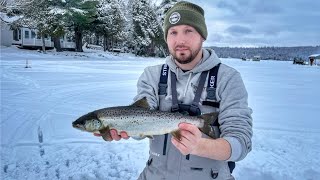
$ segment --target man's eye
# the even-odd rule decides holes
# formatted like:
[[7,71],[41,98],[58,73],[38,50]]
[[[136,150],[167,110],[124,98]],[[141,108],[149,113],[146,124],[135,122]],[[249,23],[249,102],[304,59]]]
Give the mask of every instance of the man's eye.
[[171,35],[175,35],[178,34],[174,31],[170,32]]
[[187,29],[186,32],[194,32],[190,29]]

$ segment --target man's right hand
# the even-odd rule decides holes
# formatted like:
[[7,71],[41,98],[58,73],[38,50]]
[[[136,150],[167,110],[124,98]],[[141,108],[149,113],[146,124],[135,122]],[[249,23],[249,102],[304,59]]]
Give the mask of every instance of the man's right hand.
[[111,131],[100,132],[100,134],[98,133],[94,133],[94,136],[101,137],[106,141],[114,141],[112,140],[118,141],[122,139],[129,139],[129,137],[126,132],[122,131],[122,133],[121,131],[119,136],[117,130],[113,129],[109,130]]

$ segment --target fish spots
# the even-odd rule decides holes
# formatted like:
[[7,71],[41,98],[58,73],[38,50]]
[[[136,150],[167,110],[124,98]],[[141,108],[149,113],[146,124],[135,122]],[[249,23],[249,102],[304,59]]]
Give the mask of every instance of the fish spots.
[[139,125],[140,123],[141,122],[137,120],[133,120],[132,123],[133,124]]

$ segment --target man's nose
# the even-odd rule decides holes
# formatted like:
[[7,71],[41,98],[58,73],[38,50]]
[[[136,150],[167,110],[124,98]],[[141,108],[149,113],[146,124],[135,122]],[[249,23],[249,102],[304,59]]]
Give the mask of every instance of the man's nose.
[[182,33],[180,33],[177,37],[177,43],[180,44],[186,44],[187,41],[187,37]]

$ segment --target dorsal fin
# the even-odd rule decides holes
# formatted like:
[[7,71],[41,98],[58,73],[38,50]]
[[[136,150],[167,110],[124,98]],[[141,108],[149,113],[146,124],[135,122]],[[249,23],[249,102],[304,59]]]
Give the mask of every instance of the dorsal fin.
[[130,106],[134,107],[138,107],[143,108],[150,109],[150,107],[147,101],[146,97],[143,98],[137,101]]

